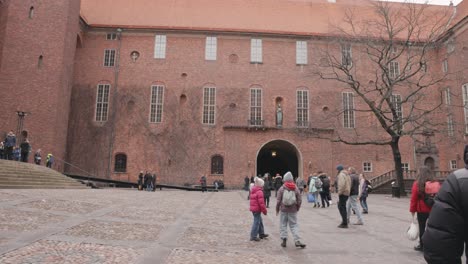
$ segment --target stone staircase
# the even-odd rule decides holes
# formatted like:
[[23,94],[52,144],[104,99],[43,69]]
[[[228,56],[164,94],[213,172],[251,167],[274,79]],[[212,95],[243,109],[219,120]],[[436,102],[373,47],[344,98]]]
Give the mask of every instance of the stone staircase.
[[45,166],[39,166],[31,163],[15,162],[17,161],[0,160],[0,189],[86,189],[87,187],[81,183]]

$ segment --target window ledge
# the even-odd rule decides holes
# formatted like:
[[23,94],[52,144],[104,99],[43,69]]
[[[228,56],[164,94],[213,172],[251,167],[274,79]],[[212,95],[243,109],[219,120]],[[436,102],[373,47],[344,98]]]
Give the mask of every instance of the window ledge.
[[117,174],[128,174],[128,172],[117,172],[115,171],[112,173]]
[[263,64],[263,62],[252,62],[251,60],[250,64]]

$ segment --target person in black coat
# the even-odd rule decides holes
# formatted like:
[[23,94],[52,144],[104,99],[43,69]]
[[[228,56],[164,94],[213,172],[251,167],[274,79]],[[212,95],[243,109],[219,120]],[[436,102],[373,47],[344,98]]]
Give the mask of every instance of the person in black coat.
[[[424,252],[424,257],[429,264],[440,264],[444,263],[457,264],[461,264],[464,249],[468,253],[468,145],[466,145],[464,151],[464,156],[465,168],[454,171],[449,175],[436,196],[427,224],[427,228],[423,236]],[[465,262],[468,263],[468,256]]]

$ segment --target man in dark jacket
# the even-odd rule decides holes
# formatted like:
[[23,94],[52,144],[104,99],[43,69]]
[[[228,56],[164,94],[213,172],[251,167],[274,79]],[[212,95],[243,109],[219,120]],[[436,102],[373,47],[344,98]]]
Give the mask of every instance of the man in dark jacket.
[[[468,252],[468,145],[466,145],[464,151],[464,156],[465,168],[451,173],[443,184],[436,197],[427,224],[427,228],[423,236],[424,252],[424,257],[429,264],[443,264],[441,263],[462,264],[461,260],[464,250]],[[468,264],[468,256],[466,261]]]
[[12,132],[14,131],[9,131],[4,141],[4,156],[6,160],[13,160],[13,149],[16,145],[16,135]]

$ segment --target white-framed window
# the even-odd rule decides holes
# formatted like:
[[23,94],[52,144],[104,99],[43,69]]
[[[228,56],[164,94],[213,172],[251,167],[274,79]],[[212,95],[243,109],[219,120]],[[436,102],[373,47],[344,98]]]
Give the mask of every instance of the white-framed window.
[[450,170],[454,170],[457,169],[457,161],[455,160],[450,160],[450,162],[449,166]]
[[307,42],[308,41],[296,41],[296,64],[299,65],[306,65],[308,62]]
[[166,55],[166,44],[167,40],[166,35],[156,35],[155,38],[154,57],[156,59],[165,59]]
[[363,162],[363,172],[372,172],[372,163],[370,162]]
[[446,106],[451,106],[451,95],[450,88],[446,88],[445,91],[445,100]]
[[463,98],[464,113],[465,123],[465,133],[468,133],[468,83],[462,86]]
[[262,39],[251,39],[251,62],[254,63],[262,63]]
[[107,67],[114,67],[115,65],[115,57],[116,51],[113,49],[105,49],[104,58],[104,66]]
[[391,61],[389,64],[389,76],[391,79],[395,79],[400,75],[399,62],[397,61]]
[[308,90],[298,90],[297,93],[297,125],[300,127],[308,127],[309,117],[309,101]]
[[410,169],[409,163],[402,163],[402,170],[405,171],[409,171]]
[[448,71],[448,61],[446,58],[444,61],[443,59],[442,66],[442,71],[443,73],[447,73]]
[[454,134],[454,126],[453,119],[452,115],[449,114],[447,118],[447,127],[448,125],[447,130],[448,128],[447,132],[448,136],[453,136]]
[[346,128],[354,128],[355,126],[354,104],[354,96],[352,92],[344,92],[342,93],[343,107],[343,126]]
[[107,33],[106,36],[106,40],[116,40],[117,38],[117,34],[115,33]]
[[97,88],[96,105],[96,112],[95,120],[98,122],[106,122],[108,117],[109,96],[110,88],[110,84],[99,84]]
[[344,66],[348,66],[348,67],[352,66],[352,49],[351,44],[347,43],[343,44],[341,44],[342,65]]
[[211,124],[209,125],[215,124],[215,117],[216,97],[216,88],[214,87],[206,87],[204,88],[203,99],[203,118],[202,123],[205,124]]
[[250,125],[259,126],[263,125],[262,114],[262,89],[260,88],[251,88],[250,91]]
[[395,109],[398,119],[401,119],[402,117],[402,100],[401,95],[397,94],[393,94],[391,100],[392,104]]
[[206,37],[205,54],[205,60],[216,60],[217,58],[217,37],[209,36]]
[[151,88],[151,92],[150,113],[150,123],[161,123],[162,121],[163,106],[164,90],[164,85],[152,85]]

